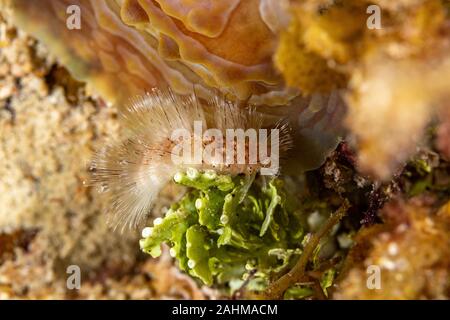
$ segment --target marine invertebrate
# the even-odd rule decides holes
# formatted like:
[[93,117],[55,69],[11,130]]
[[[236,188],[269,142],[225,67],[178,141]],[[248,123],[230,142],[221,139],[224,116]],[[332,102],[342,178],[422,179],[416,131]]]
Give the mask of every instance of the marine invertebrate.
[[[338,42],[356,37],[361,26],[361,14],[353,7],[330,6],[324,13],[317,8],[310,9],[311,4],[295,2],[291,9],[293,17],[287,29],[281,33],[280,42],[275,55],[275,63],[285,78],[288,85],[299,88],[303,94],[329,93],[336,89],[345,88],[347,81],[347,75],[337,68],[337,62],[343,62],[349,59],[348,52],[352,47],[348,44],[344,45]],[[347,24],[340,24],[342,20],[350,22]],[[336,62],[331,63],[334,58]]]
[[[162,188],[181,170],[190,168],[189,175],[198,175],[198,169],[212,170],[211,179],[215,179],[216,173],[225,172],[232,175],[240,174],[251,175],[266,170],[272,169],[271,175],[277,175],[279,158],[291,145],[288,124],[281,122],[268,132],[263,129],[263,117],[252,109],[238,109],[237,104],[226,100],[220,96],[208,101],[194,95],[184,96],[176,95],[170,91],[154,90],[142,97],[134,99],[123,113],[124,124],[130,132],[120,143],[109,145],[98,152],[91,165],[93,182],[101,192],[109,195],[110,212],[126,225],[135,226],[148,214],[151,205]],[[202,128],[210,128],[213,130],[204,134]],[[225,185],[232,183],[226,179]],[[241,130],[235,134],[234,129]]]
[[[181,198],[171,201],[170,209],[142,231],[141,249],[155,257],[167,245],[180,267],[197,281],[187,280],[187,292],[196,293],[196,283],[203,283],[243,294],[266,290],[269,298],[326,298],[333,292],[336,276],[343,285],[335,296],[350,294],[344,289],[362,283],[364,271],[350,255],[351,273],[341,273],[341,261],[352,242],[352,236],[361,225],[380,222],[377,212],[397,191],[409,196],[430,192],[440,199],[417,208],[414,203],[403,213],[404,203],[394,208],[384,223],[360,234],[353,252],[358,253],[361,237],[367,243],[374,237],[374,250],[365,253],[369,260],[381,254],[382,249],[396,251],[384,243],[386,237],[408,249],[403,257],[416,270],[426,269],[437,279],[448,274],[423,262],[416,268],[408,244],[415,246],[422,241],[434,243],[437,239],[417,231],[430,220],[444,225],[432,207],[448,200],[448,166],[442,159],[448,152],[447,108],[448,86],[448,13],[440,1],[404,0],[399,2],[375,1],[387,14],[382,31],[366,31],[365,24],[367,1],[290,1],[292,24],[285,30],[287,1],[253,0],[209,1],[166,0],[80,1],[84,31],[57,29],[65,22],[67,1],[46,0],[40,4],[50,9],[38,17],[38,5],[25,6],[24,0],[11,3],[17,23],[22,25],[28,19],[35,35],[46,42],[61,62],[119,108],[126,132],[114,133],[119,139],[99,151],[91,167],[94,183],[105,196],[114,223],[133,226],[145,221],[160,191],[169,183]],[[291,161],[282,169],[295,176],[262,176],[263,169],[271,169],[263,155],[251,163],[223,163],[225,145],[211,135],[196,131],[195,120],[204,128],[216,128],[221,133],[231,128],[252,129],[281,128],[277,121],[286,116],[296,132],[277,144],[266,136],[267,151],[286,148],[292,135],[295,142]],[[316,168],[326,154],[337,145],[340,119],[345,110],[343,97],[350,106],[346,122],[359,149],[359,169],[387,181],[417,149],[421,150],[407,166],[402,175],[388,184],[373,183],[355,171],[353,155],[343,143],[321,169],[303,175],[301,170]],[[176,147],[200,145],[202,155],[212,143],[219,147],[219,159],[179,163],[172,162]],[[440,118],[431,134],[441,155],[420,145],[426,127],[437,114]],[[1,124],[2,131],[22,117],[14,112],[15,101],[8,99],[2,112],[8,119]],[[414,225],[403,239],[398,240],[393,216],[399,213],[400,218]],[[288,90],[272,65],[271,57],[280,32],[281,40],[275,60],[287,83],[297,88]],[[429,245],[423,252],[439,257],[432,261],[447,268],[446,251],[439,245],[434,253]],[[95,133],[102,129],[104,117],[84,114],[82,125],[94,123]],[[243,160],[250,160],[250,143],[233,143],[233,151],[243,146]],[[107,236],[109,246],[101,246],[107,251],[123,239],[110,232]],[[87,258],[80,261],[94,269],[103,260]],[[146,91],[151,93],[124,104],[129,96]],[[426,296],[442,297],[446,287],[442,286]],[[33,242],[35,246],[46,242],[41,232]],[[427,284],[418,289],[405,280],[401,285],[419,292]],[[49,86],[53,97],[60,95],[59,86]],[[438,227],[439,238],[445,240],[446,227]],[[153,87],[173,87],[173,91],[152,91]],[[173,276],[173,267],[169,274],[161,274],[160,283]],[[113,113],[113,109],[97,108],[98,114]],[[184,129],[184,135],[173,137],[174,129]],[[0,99],[11,94],[8,88],[0,92]],[[90,108],[95,99],[75,110]],[[8,273],[21,263],[1,269]],[[388,274],[390,281],[403,272]],[[11,90],[19,90],[19,84],[12,82]],[[70,221],[80,224],[67,210]],[[83,85],[77,84],[78,95],[83,92]],[[382,259],[388,270],[393,264]],[[380,229],[387,230],[387,235],[378,235]],[[50,124],[48,131],[59,136]],[[51,198],[52,206],[63,208]],[[37,166],[47,169],[52,162]],[[53,82],[53,71],[46,78]],[[163,282],[161,294],[167,290]]]
[[[309,93],[328,92],[340,87],[348,106],[346,125],[355,140],[358,151],[358,163],[361,171],[381,180],[387,180],[404,165],[422,139],[424,130],[441,107],[445,107],[445,101],[449,95],[449,70],[448,15],[443,1],[404,1],[400,2],[352,0],[348,1],[312,1],[293,1],[291,6],[292,20],[289,27],[283,32],[275,58],[276,63],[289,83]],[[381,11],[382,29],[367,29],[367,9],[370,4],[377,4]]]
[[[157,258],[161,253],[161,245],[165,243],[171,246],[171,255],[176,258],[181,269],[208,285],[217,284],[234,291],[238,284],[248,283],[248,289],[259,291],[294,265],[303,248],[308,248],[307,260],[318,255],[325,248],[324,255],[333,255],[338,249],[325,245],[328,240],[327,234],[342,216],[322,234],[318,235],[309,247],[303,245],[310,236],[307,232],[315,229],[307,223],[309,213],[299,210],[298,199],[285,189],[283,180],[274,178],[279,174],[278,168],[265,177],[264,170],[269,169],[276,159],[272,158],[272,151],[277,156],[283,154],[290,146],[289,126],[282,122],[271,129],[271,134],[265,138],[260,133],[264,130],[263,117],[253,109],[238,109],[237,104],[226,100],[219,95],[213,100],[204,100],[196,96],[180,96],[168,91],[155,90],[142,97],[134,99],[123,114],[123,122],[129,131],[119,143],[110,144],[99,151],[92,163],[91,170],[93,183],[106,197],[106,202],[110,204],[106,211],[112,214],[114,226],[139,226],[144,222],[158,194],[172,179],[177,184],[188,188],[184,196],[173,204],[163,217],[156,218],[152,227],[145,227],[142,232],[141,249]],[[246,132],[243,140],[234,135],[232,140],[218,140],[218,136],[202,135],[195,129],[199,123],[201,127],[214,128],[216,134],[239,129]],[[212,144],[216,147],[212,162],[202,157],[199,162],[192,162],[191,155],[196,153],[195,145],[203,146],[202,152],[206,152]],[[260,152],[252,161],[252,129],[258,129],[259,144],[270,156]],[[179,155],[179,145],[189,147],[182,150],[183,156],[180,163],[173,157]],[[172,132],[181,129],[186,133],[181,138]],[[320,290],[326,290],[331,280],[327,278]],[[336,236],[337,228],[333,228],[332,238]],[[227,144],[231,142],[231,158]],[[186,149],[190,157],[184,158]],[[287,285],[280,293],[289,290]],[[289,291],[289,295],[300,296]],[[243,156],[239,161],[239,151]],[[277,139],[272,139],[275,132]]]
[[[170,86],[176,93],[185,94],[192,92],[192,84],[196,83],[198,95],[205,96],[208,88],[216,88],[240,99],[250,98],[253,104],[285,105],[297,94],[283,87],[283,82],[272,67],[271,58],[276,42],[276,32],[286,19],[281,2],[268,0],[228,1],[203,0],[199,1],[171,1],[167,0],[149,1],[129,0],[125,1],[113,0],[102,1],[88,0],[69,1],[65,0],[45,0],[38,3],[25,0],[12,1],[13,12],[19,25],[48,45],[63,64],[80,80],[86,81],[103,96],[114,102],[125,102],[128,97],[145,92],[154,87]],[[66,10],[69,5],[78,5],[81,9],[82,30],[69,30],[66,26]]]
[[[289,22],[288,1],[269,0],[227,1],[144,1],[44,0],[39,3],[24,0],[6,1],[12,10],[15,23],[46,44],[59,62],[66,67],[76,79],[86,82],[90,91],[121,108],[126,105],[130,97],[147,92],[153,88],[169,87],[177,94],[193,93],[194,83],[197,96],[211,98],[212,87],[227,95],[228,99],[247,101],[277,121],[279,117],[288,114],[295,129],[298,161],[295,169],[302,171],[318,167],[330,151],[335,148],[342,132],[341,122],[344,104],[337,93],[299,97],[297,89],[284,86],[284,81],[273,66],[272,57],[277,44],[279,33]],[[79,5],[81,12],[81,30],[66,28],[67,10],[68,5]]]
[[[385,221],[385,225],[377,225],[370,228],[361,230],[355,240],[356,244],[349,254],[349,262],[347,266],[346,276],[339,281],[334,297],[338,299],[449,299],[449,250],[450,246],[449,229],[449,203],[440,206],[431,198],[422,196],[417,198],[406,200],[398,198],[391,201],[383,210],[382,215]],[[371,265],[379,266],[381,274],[380,281],[381,286],[380,290],[371,290],[366,286],[367,276],[366,268]]]
[[353,91],[349,98],[350,104],[354,106],[349,109],[347,123],[358,139],[360,168],[376,177],[387,180],[391,177],[392,173],[398,173],[404,165],[406,160],[417,150],[417,146],[424,142],[423,136],[426,128],[433,118],[437,116],[440,107],[445,107],[446,100],[450,95],[450,58],[447,54],[448,49],[442,49],[440,54],[427,58],[424,62],[423,58],[396,61],[382,56],[369,58],[361,71],[356,72],[352,81]]
[[[85,29],[83,33],[75,31],[70,33],[64,28],[59,28],[64,21],[65,9],[66,2],[47,1],[40,4],[46,6],[51,4],[53,10],[43,11],[41,16],[38,14],[37,5],[26,6],[24,1],[13,2],[14,15],[18,24],[24,23],[24,21],[41,21],[42,23],[33,30],[33,34],[46,42],[59,61],[68,66],[71,71],[78,79],[86,80],[91,88],[94,88],[110,101],[117,102],[124,101],[128,96],[141,91],[149,89],[156,83],[160,86],[164,86],[168,83],[164,81],[146,82],[154,79],[148,76],[146,68],[141,62],[154,57],[155,56],[131,55],[129,60],[116,58],[115,53],[110,55],[104,54],[104,51],[110,53],[115,50],[110,48],[133,51],[132,45],[140,44],[139,49],[146,46],[141,42],[133,42],[137,38],[130,37],[125,40],[130,40],[130,45],[123,39],[131,34],[117,29],[117,33],[111,35],[99,33],[94,30],[101,23],[111,23],[111,21],[105,22],[105,16],[110,17],[114,17],[114,15],[108,15],[109,11],[104,12],[102,7],[94,14],[90,15],[92,7],[82,11],[86,16],[88,23],[84,26],[93,32],[89,34]],[[225,107],[220,105],[225,102],[220,97],[210,101],[202,98],[199,103],[203,105],[211,104],[211,108],[204,116],[205,123],[210,123],[219,124],[218,127],[227,128],[229,124],[243,128],[259,126],[259,121],[264,122],[264,126],[273,127],[273,123],[278,121],[279,118],[289,112],[294,115],[291,122],[299,126],[304,125],[304,130],[302,139],[307,140],[311,135],[314,136],[319,132],[325,132],[330,127],[330,123],[337,114],[336,110],[340,110],[341,106],[338,102],[338,97],[334,95],[318,95],[309,99],[299,99],[296,108],[290,108],[287,113],[285,109],[279,111],[271,110],[269,113],[264,107],[279,103],[282,105],[287,104],[291,100],[289,93],[286,100],[285,92],[280,92],[281,99],[277,98],[278,93],[274,92],[274,101],[270,93],[259,100],[259,94],[252,93],[250,101],[265,105],[266,106],[258,106],[258,110],[266,112],[264,116],[258,116],[251,110],[239,110],[237,113],[237,103],[231,102],[227,102]],[[114,194],[120,198],[128,191],[135,191],[144,186],[145,188],[145,183],[138,185],[138,188],[133,189],[133,181],[139,180],[141,183],[145,178],[136,176],[132,170],[133,165],[127,161],[131,155],[126,153],[131,150],[136,150],[133,145],[129,144],[130,140],[125,139],[124,143],[120,146],[106,148],[105,152],[97,157],[94,163],[99,165],[94,170],[94,179],[100,189],[105,191],[109,190],[106,194]],[[277,203],[280,199],[274,195],[274,200],[272,205],[267,208],[268,193],[273,192],[272,188],[262,188],[261,180],[253,186],[253,191],[259,192],[260,200],[265,202],[259,205],[261,210],[256,220],[260,220],[261,211],[264,215],[267,211],[273,210],[273,216],[269,214],[267,220],[262,221],[264,226],[263,231],[259,230],[257,236],[261,238],[265,236],[269,240],[269,244],[265,248],[274,245],[269,234],[273,232],[278,233],[284,237],[285,235],[283,230],[273,231],[276,227],[282,205]],[[126,197],[120,199],[131,205],[128,207],[113,206],[122,202],[119,200],[114,202],[115,197],[110,198],[113,208],[112,212],[117,214],[123,222],[129,221],[132,224],[142,218],[142,213],[148,213],[147,206],[151,202],[152,196],[156,194],[162,184],[157,184],[148,190],[154,192],[147,193],[141,192],[140,194],[145,201],[137,203],[137,207],[133,207],[136,203],[132,203],[135,199],[132,192],[128,193]],[[180,98],[176,95],[164,97],[171,100],[158,108],[150,108],[162,117],[168,116],[171,119],[186,120],[193,119],[201,113],[191,113],[196,107],[192,104],[193,98],[189,103],[189,97],[185,98],[185,104],[181,107],[174,109],[173,101]],[[273,264],[265,271],[284,265],[292,256],[290,247],[297,247],[301,244],[286,241],[279,249],[272,252],[269,258]],[[133,114],[133,110],[124,108],[122,110],[128,118],[128,127],[138,129],[138,134],[135,133],[130,135],[135,138],[139,135],[139,131],[143,136],[145,132],[143,126],[138,125],[143,119],[136,116],[146,114],[144,120],[147,120],[156,114],[149,112],[145,114],[145,106],[135,108],[136,114]],[[214,167],[219,173],[223,171],[226,173],[224,180],[229,181],[235,179],[238,181],[244,178],[237,173],[247,173],[246,178],[251,180],[252,174],[255,170],[258,171],[265,165],[261,163],[253,167],[248,165],[242,167],[234,166],[231,171],[225,168],[218,167]],[[308,156],[306,160],[310,160],[305,166],[313,166],[318,164],[311,164],[318,159],[311,160],[313,152],[319,159],[323,151],[332,148],[336,142],[334,135],[330,136],[323,134],[316,145],[321,149],[316,153],[313,147],[305,146],[309,151]],[[262,18],[273,33],[276,29],[280,27],[276,22],[277,21],[273,15],[274,11],[268,10],[277,6],[276,2],[265,1],[261,1],[259,7]],[[204,96],[205,90],[200,86],[196,86],[195,89],[198,94],[199,98],[204,97],[211,97],[210,91]],[[115,15],[119,12],[115,10],[121,7],[113,5],[113,2],[105,2],[112,8]],[[163,126],[155,126],[160,129],[165,128],[166,132],[170,131],[171,126],[166,122]],[[155,176],[157,181],[162,181],[172,175],[168,174],[169,175]],[[113,22],[117,22],[117,25],[111,24],[120,28],[124,26],[116,19],[111,18]],[[259,91],[264,91],[258,86],[251,85],[247,87]],[[130,33],[136,32],[142,35],[144,31],[137,31],[133,28],[129,29],[125,28],[129,31],[134,30]],[[159,136],[148,135],[147,139],[151,139],[158,140]],[[124,173],[130,173],[130,179],[117,180],[126,176]],[[87,2],[82,1],[77,3],[84,9]],[[162,157],[156,162],[160,164],[168,158]],[[207,171],[206,176],[213,177],[215,173]],[[234,98],[234,88],[227,97]],[[195,88],[189,82],[188,92]],[[59,13],[59,19],[54,19],[54,13]],[[257,208],[251,204],[246,210]],[[296,213],[290,212],[291,218],[295,218]],[[76,43],[88,44],[86,46],[77,46]],[[144,169],[140,168],[142,173],[145,169],[145,162],[148,158],[144,160]],[[236,267],[242,271],[242,263]],[[120,163],[112,161],[115,160],[125,160]],[[180,89],[174,84],[174,91]],[[286,141],[280,145],[286,148]],[[155,144],[155,146],[161,150],[161,145]],[[188,172],[193,173],[191,165]],[[279,85],[270,86],[271,90]],[[214,101],[221,101],[219,104],[214,104]],[[210,116],[216,112],[216,118]],[[269,148],[274,148],[275,144],[271,144]],[[296,169],[299,169],[300,163],[297,163]],[[96,5],[101,6],[98,2],[92,2]],[[150,36],[143,36],[147,41]],[[118,169],[119,165],[127,168]],[[87,34],[93,38],[86,38],[86,33]],[[106,112],[114,112],[111,110],[103,110]],[[271,182],[278,186],[279,182]],[[101,126],[103,122],[99,121],[98,125]],[[302,117],[297,117],[298,114],[302,114]],[[159,156],[156,153],[154,160]],[[125,61],[130,63],[125,66]],[[119,70],[125,70],[122,74]],[[140,101],[145,105],[146,101]],[[148,150],[153,152],[155,148]],[[201,168],[207,168],[203,164]],[[144,155],[149,156],[150,152]],[[154,44],[149,40],[149,44]],[[125,134],[125,138],[130,136]],[[287,223],[283,219],[282,223]],[[296,224],[292,224],[293,229]],[[82,42],[86,39],[88,42]],[[241,97],[247,96],[247,93]],[[183,169],[181,166],[177,169]],[[252,172],[248,171],[250,167]],[[137,208],[126,211],[131,208]],[[122,155],[119,150],[123,151]],[[255,216],[249,215],[250,218]],[[241,280],[238,276],[236,279]],[[257,4],[256,0],[253,4]],[[202,217],[199,221],[203,221]],[[252,228],[251,232],[255,232]],[[118,106],[122,105],[117,103]]]

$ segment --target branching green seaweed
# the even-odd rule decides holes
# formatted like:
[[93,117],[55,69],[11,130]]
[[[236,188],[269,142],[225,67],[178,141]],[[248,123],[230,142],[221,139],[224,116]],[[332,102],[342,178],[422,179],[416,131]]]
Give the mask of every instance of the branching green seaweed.
[[[287,192],[282,179],[278,178],[265,179],[261,177],[220,175],[213,171],[200,172],[195,169],[189,169],[185,172],[179,172],[174,177],[174,182],[190,188],[181,200],[171,206],[164,218],[155,219],[154,225],[140,242],[141,249],[153,257],[161,256],[161,246],[164,242],[171,247],[170,253],[178,262],[180,269],[209,286],[216,285],[228,288],[233,291],[245,284],[246,290],[260,292],[266,289],[279,278],[302,260],[303,250],[309,250],[307,260],[313,255],[317,255],[320,248],[319,242],[323,235],[311,236],[306,217],[300,208],[297,198],[292,196]],[[329,267],[318,282],[322,295],[333,282],[335,270]],[[296,298],[308,297],[313,290],[310,285],[292,287],[286,296]],[[310,243],[313,239],[317,240],[313,248]],[[297,283],[291,282],[291,287]]]
[[167,243],[171,248],[171,255],[176,257],[180,268],[208,285],[228,283],[233,280],[243,281],[247,277],[257,271],[249,286],[266,285],[273,276],[284,270],[295,261],[294,257],[299,255],[305,227],[295,209],[294,201],[286,196],[281,179],[273,179],[264,183],[254,183],[254,176],[239,176],[232,178],[227,175],[219,175],[212,171],[200,172],[190,168],[186,173],[177,173],[174,178],[174,182],[192,188],[180,201],[172,205],[163,219],[156,222],[149,236],[140,241],[142,250],[157,258],[161,253],[161,243]]

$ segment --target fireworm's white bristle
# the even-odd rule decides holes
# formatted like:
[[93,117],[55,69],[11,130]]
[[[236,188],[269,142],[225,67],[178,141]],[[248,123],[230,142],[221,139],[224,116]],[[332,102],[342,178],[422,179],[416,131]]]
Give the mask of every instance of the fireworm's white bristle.
[[[140,97],[134,98],[122,115],[123,125],[128,130],[127,135],[121,142],[111,144],[98,151],[93,160],[90,168],[92,184],[97,187],[98,191],[105,194],[109,204],[108,211],[113,227],[138,227],[145,219],[149,213],[153,202],[163,188],[178,171],[185,171],[188,167],[195,170],[212,168],[200,163],[195,169],[191,163],[187,166],[175,164],[171,158],[173,148],[176,142],[171,140],[172,133],[176,129],[184,129],[193,134],[195,121],[201,121],[204,130],[211,128],[219,129],[223,133],[228,129],[262,129],[263,117],[252,108],[239,108],[237,104],[226,100],[223,96],[219,95],[207,101],[199,99],[195,95],[179,96],[170,91],[155,90]],[[275,126],[280,131],[280,138],[277,144],[281,154],[290,147],[291,140],[287,123],[281,122]],[[258,169],[258,165],[252,167],[241,165],[220,165],[211,169],[232,174],[242,173],[246,174],[251,173]]]

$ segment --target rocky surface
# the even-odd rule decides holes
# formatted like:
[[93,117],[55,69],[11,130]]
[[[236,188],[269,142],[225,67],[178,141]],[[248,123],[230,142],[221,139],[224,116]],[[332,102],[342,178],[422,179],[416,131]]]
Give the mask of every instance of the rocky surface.
[[[2,163],[0,172],[0,298],[117,298],[136,298],[175,297],[186,298],[203,296],[194,283],[178,273],[169,260],[157,261],[145,261],[139,250],[137,239],[138,231],[115,232],[108,227],[105,216],[102,212],[104,204],[85,183],[88,179],[88,165],[94,149],[108,138],[116,137],[120,132],[116,111],[100,100],[87,95],[83,84],[72,79],[65,69],[59,67],[43,46],[6,22],[8,13],[4,12],[0,20],[0,158]],[[66,285],[67,275],[66,270],[71,264],[81,267],[81,290],[68,290]],[[159,274],[157,280],[153,280],[155,272]]]

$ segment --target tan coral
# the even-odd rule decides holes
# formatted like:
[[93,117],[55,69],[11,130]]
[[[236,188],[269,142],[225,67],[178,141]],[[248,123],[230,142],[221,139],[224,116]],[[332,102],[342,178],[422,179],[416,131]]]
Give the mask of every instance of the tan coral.
[[[5,30],[0,39],[6,45],[0,49],[0,156],[1,160],[0,173],[0,283],[0,299],[142,299],[203,297],[201,293],[190,280],[178,273],[166,258],[165,262],[141,261],[138,257],[137,234],[113,232],[107,225],[105,216],[100,214],[105,204],[83,183],[88,177],[87,166],[94,150],[107,138],[118,137],[121,133],[115,109],[105,107],[103,102],[86,96],[83,84],[72,89],[72,80],[67,72],[58,77],[61,69],[57,68],[44,46],[11,26],[0,12],[0,30]],[[81,290],[71,290],[67,288],[67,269],[68,265],[78,265],[81,271]],[[163,285],[149,278],[150,273],[160,272],[162,268],[175,284],[171,288],[167,281]],[[156,211],[171,202],[172,191],[162,196]]]
[[402,60],[400,61],[385,56],[368,58],[362,70],[354,73],[351,84],[353,89],[352,93],[348,98],[350,106],[347,121],[349,127],[357,137],[359,149],[359,165],[362,170],[382,179],[389,179],[392,173],[400,169],[411,154],[415,152],[417,146],[421,141],[425,128],[430,122],[431,118],[436,112],[435,106],[443,103],[446,97],[450,97],[450,56],[431,58],[427,60],[419,59]]
[[[335,299],[448,299],[450,292],[450,259],[450,227],[449,202],[439,210],[434,209],[435,204],[433,200],[424,198],[417,198],[409,201],[396,200],[387,205],[383,210],[385,225],[379,225],[360,231],[360,236],[350,254],[350,271],[343,276],[334,295]],[[379,288],[367,286],[367,283],[376,284],[367,278],[375,273],[367,271],[370,266],[379,266],[380,284]]]
[[[383,180],[389,179],[408,159],[415,151],[423,136],[424,130],[441,107],[445,107],[446,100],[450,95],[450,44],[448,40],[449,29],[445,19],[443,8],[439,1],[403,1],[399,14],[386,21],[389,26],[386,34],[366,42],[367,48],[353,72],[350,82],[350,89],[348,97],[349,109],[347,124],[356,138],[359,149],[359,165],[363,171]],[[379,3],[385,5],[384,0]]]
[[[425,128],[450,96],[449,41],[450,28],[449,17],[441,0],[425,0],[379,1],[353,0],[339,2],[310,0],[302,1],[291,1],[292,21],[289,27],[282,35],[275,59],[288,84],[293,85],[308,93],[325,92],[340,88],[345,89],[348,111],[346,123],[358,148],[359,167],[363,172],[381,180],[389,179],[411,156],[422,139]],[[369,29],[365,23],[369,16],[366,11],[370,4],[377,4],[381,10],[381,29]]]
[[[19,0],[11,2],[17,23],[49,46],[61,63],[67,66],[77,79],[88,81],[96,91],[113,102],[123,102],[132,95],[146,91],[153,87],[163,87],[168,85],[181,94],[192,92],[195,83],[198,95],[208,96],[207,88],[216,88],[240,99],[249,99],[256,104],[285,105],[297,94],[284,88],[282,79],[276,74],[271,61],[277,38],[274,30],[283,25],[284,11],[278,1],[268,0],[238,0],[230,1],[204,0],[200,1],[176,0],[143,1],[133,0],[108,0],[104,1],[86,0],[71,1],[65,0],[47,0],[36,2]],[[82,30],[69,30],[66,26],[66,9],[71,5],[80,5]]]

